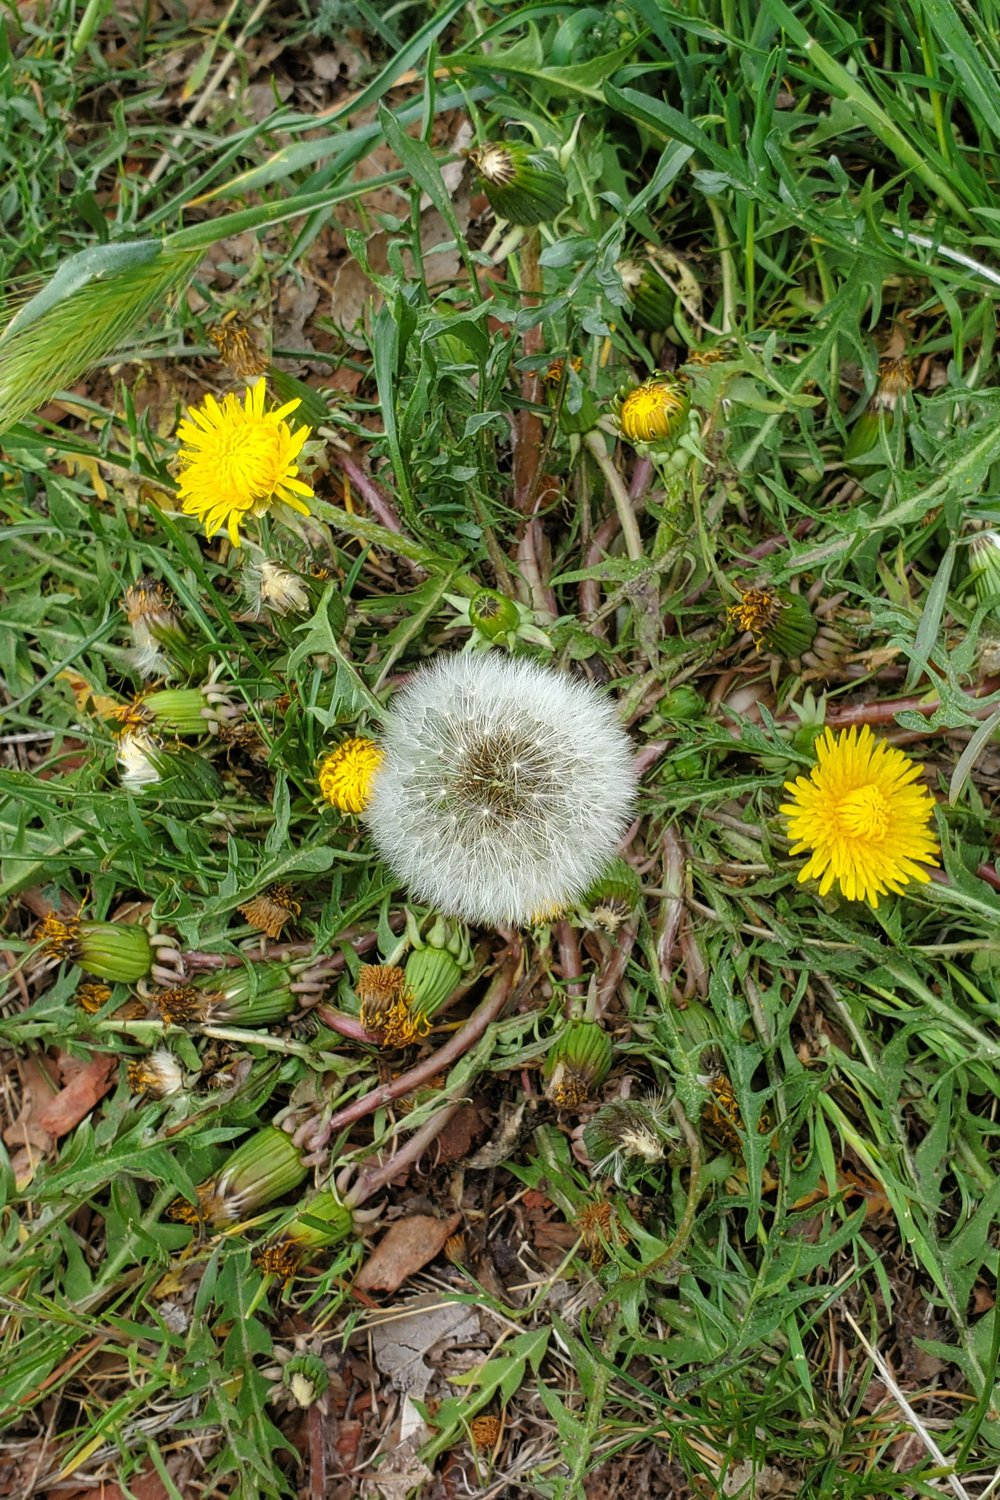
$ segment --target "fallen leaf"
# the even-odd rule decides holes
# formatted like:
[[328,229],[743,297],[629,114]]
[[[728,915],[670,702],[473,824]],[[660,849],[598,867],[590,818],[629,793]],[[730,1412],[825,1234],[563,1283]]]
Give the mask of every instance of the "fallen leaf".
[[76,1126],[111,1088],[110,1077],[116,1067],[115,1056],[100,1053],[88,1059],[80,1066],[66,1069],[70,1079],[59,1092],[42,1103],[36,1114],[37,1123],[57,1139]]
[[461,1222],[461,1213],[456,1213],[444,1219],[423,1215],[414,1215],[399,1220],[390,1227],[362,1268],[354,1284],[356,1289],[394,1291],[408,1278],[434,1258]]
[[370,1325],[370,1336],[376,1364],[381,1372],[389,1376],[395,1389],[418,1400],[423,1399],[434,1371],[425,1358],[429,1351],[477,1339],[482,1331],[478,1312],[462,1304],[442,1303],[436,1294],[422,1294],[404,1303],[396,1304],[389,1315]]

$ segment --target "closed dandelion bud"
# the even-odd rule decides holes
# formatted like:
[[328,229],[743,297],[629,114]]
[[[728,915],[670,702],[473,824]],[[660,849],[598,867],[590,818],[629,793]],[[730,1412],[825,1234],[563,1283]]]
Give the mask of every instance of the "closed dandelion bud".
[[222,779],[209,760],[189,748],[183,746],[170,750],[157,750],[153,758],[160,777],[155,795],[161,801],[168,801],[179,804],[206,803],[215,808],[224,791]]
[[626,260],[618,263],[616,267],[629,298],[632,322],[647,332],[663,332],[673,324],[676,302],[676,297],[666,282],[650,261]]
[[326,1189],[317,1193],[300,1208],[295,1218],[287,1225],[282,1234],[282,1241],[293,1245],[304,1251],[332,1247],[351,1237],[354,1232],[353,1214],[332,1189]]
[[165,585],[149,577],[143,577],[124,591],[122,605],[127,617],[133,641],[135,670],[144,678],[169,676],[172,662],[179,660],[182,664],[190,659],[191,649],[171,592]]
[[168,1048],[157,1048],[143,1058],[133,1059],[128,1062],[126,1072],[128,1087],[133,1094],[160,1099],[170,1097],[182,1091],[184,1084],[184,1073],[175,1055]]
[[663,1158],[667,1144],[676,1134],[670,1119],[667,1100],[661,1099],[645,1100],[618,1100],[602,1107],[583,1128],[584,1146],[597,1174],[608,1173],[618,1179],[629,1165],[643,1166],[653,1164]]
[[215,984],[210,991],[202,991],[202,1019],[213,1024],[223,1023],[249,1028],[270,1025],[287,1018],[297,1007],[297,999],[291,988],[291,980],[288,970],[282,964],[261,964],[249,969],[237,970],[220,985]]
[[372,739],[356,736],[345,741],[323,758],[318,767],[318,781],[321,794],[328,803],[342,813],[355,814],[363,812],[369,803],[376,774],[383,760],[383,752]]
[[194,1224],[200,1217],[213,1227],[223,1227],[241,1220],[280,1198],[301,1184],[308,1173],[298,1149],[287,1134],[272,1125],[258,1131],[235,1150],[222,1170],[197,1188],[198,1208],[184,1201],[176,1202],[169,1211],[171,1218]]
[[224,694],[197,687],[184,689],[165,689],[145,694],[126,711],[129,716],[137,715],[140,722],[153,725],[158,731],[181,735],[206,733],[224,717],[230,716],[232,706]]
[[912,361],[907,357],[880,360],[878,370],[878,385],[869,405],[850,429],[844,452],[845,459],[854,470],[878,466],[881,460],[872,456],[865,462],[858,462],[878,447],[881,431],[890,432],[893,428],[896,410],[901,400],[913,388],[914,372]]
[[690,410],[689,398],[680,381],[668,375],[656,375],[632,388],[623,388],[611,405],[622,436],[639,449],[646,447],[655,452],[669,453],[687,427]]
[[863,458],[877,448],[884,419],[888,431],[891,427],[893,419],[891,412],[884,417],[870,405],[854,423],[850,429],[844,449],[844,459],[853,470],[862,469],[877,466],[881,461],[873,457],[866,462],[860,462]]
[[288,1361],[283,1372],[283,1380],[297,1406],[304,1410],[311,1406],[324,1395],[329,1385],[329,1373],[323,1360],[318,1355],[300,1354]]
[[658,706],[658,713],[665,719],[675,722],[685,722],[699,718],[705,713],[706,703],[701,694],[688,684],[680,684],[664,695]]
[[977,601],[981,605],[991,602],[996,604],[1000,596],[1000,534],[995,529],[978,532],[972,539],[969,549],[969,560]]
[[611,932],[615,931],[638,905],[641,892],[639,877],[631,865],[621,857],[616,857],[586,894],[583,903],[590,911],[595,923]]
[[469,603],[469,619],[471,625],[489,640],[494,640],[517,629],[521,618],[517,603],[495,590],[486,588],[475,595]]
[[51,912],[41,924],[37,934],[49,955],[76,964],[87,973],[111,982],[129,983],[144,977],[150,972],[153,962],[153,948],[145,927],[132,924],[81,920],[77,918],[62,919]]
[[784,601],[784,607],[775,622],[763,635],[764,644],[774,653],[787,659],[796,659],[811,647],[817,632],[818,624],[806,601],[798,595],[790,595]]
[[565,206],[567,199],[567,182],[564,174],[553,155],[521,143],[490,143],[469,153],[482,181],[486,195],[496,216],[516,225],[528,226],[553,220]]
[[414,1013],[428,1021],[454,991],[471,965],[472,960],[467,933],[462,925],[438,917],[423,939],[418,938],[405,966],[406,983],[411,993]]
[[567,1022],[545,1058],[545,1096],[560,1108],[573,1108],[583,1103],[595,1093],[609,1073],[612,1061],[612,1042],[597,1022],[577,1020]]

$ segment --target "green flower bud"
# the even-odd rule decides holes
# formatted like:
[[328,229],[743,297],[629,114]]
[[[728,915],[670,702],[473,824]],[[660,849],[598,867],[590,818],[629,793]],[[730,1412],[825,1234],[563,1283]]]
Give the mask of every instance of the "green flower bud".
[[406,962],[404,973],[414,1016],[429,1021],[444,1002],[450,997],[472,965],[472,953],[465,924],[438,916],[425,935],[421,936],[410,914],[407,926],[412,948]]
[[219,714],[212,708],[204,688],[165,689],[145,694],[134,706],[146,722],[165,732],[179,734],[202,734],[208,731],[212,723],[218,720]]
[[607,1077],[612,1061],[612,1042],[598,1023],[584,1020],[567,1022],[546,1057],[544,1070],[546,1097],[560,1108],[576,1107],[593,1095]]
[[554,219],[565,206],[567,199],[567,184],[565,176],[554,157],[548,153],[522,143],[490,143],[471,152],[470,156],[482,180],[486,195],[497,217],[518,225],[528,226]]
[[203,1008],[201,1019],[215,1023],[226,1023],[244,1027],[266,1026],[284,1020],[297,1008],[297,999],[291,988],[291,977],[286,967],[278,962],[234,970],[221,981],[201,989]]
[[351,1210],[344,1205],[333,1190],[327,1189],[317,1193],[299,1208],[297,1215],[286,1227],[282,1233],[282,1239],[306,1250],[331,1247],[351,1237],[354,1232],[354,1222]]
[[786,658],[798,657],[811,646],[818,629],[817,623],[807,603],[798,595],[783,594],[772,588],[752,588],[744,591],[738,604],[729,607],[728,614],[744,631],[751,633],[757,651],[765,648]]
[[224,1227],[245,1218],[299,1186],[307,1174],[300,1152],[288,1135],[274,1126],[267,1126],[256,1132],[236,1149],[220,1173],[197,1187],[198,1209],[185,1201],[176,1202],[169,1211],[171,1218],[194,1224],[200,1218],[214,1227]]
[[493,589],[484,588],[473,597],[469,604],[469,619],[472,626],[491,641],[517,629],[522,618],[516,602]]
[[631,320],[639,327],[648,332],[663,332],[672,325],[676,306],[676,297],[664,279],[649,260],[636,261],[626,260],[618,263],[617,268],[630,300]]
[[147,930],[139,925],[113,922],[83,921],[77,918],[63,919],[51,912],[44,920],[38,933],[49,955],[76,964],[86,972],[104,980],[124,983],[133,982],[146,976],[153,966],[153,950]]
[[977,533],[972,539],[969,549],[969,563],[972,574],[977,602],[981,605],[991,602],[995,604],[1000,595],[1000,533],[994,530],[986,530]]
[[680,684],[665,694],[658,706],[658,713],[665,719],[677,722],[683,722],[700,718],[705,712],[706,706],[704,698],[690,684]]

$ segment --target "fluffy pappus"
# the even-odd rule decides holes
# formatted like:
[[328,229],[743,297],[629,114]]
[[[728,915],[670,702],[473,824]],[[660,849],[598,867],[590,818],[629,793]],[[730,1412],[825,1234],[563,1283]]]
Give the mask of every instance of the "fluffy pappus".
[[385,758],[376,773],[365,817],[380,854],[413,898],[470,922],[524,924],[542,909],[563,908],[579,899],[614,854],[626,829],[636,789],[631,748],[610,701],[590,686],[547,667],[496,654],[442,657],[416,675],[392,701],[382,743]]

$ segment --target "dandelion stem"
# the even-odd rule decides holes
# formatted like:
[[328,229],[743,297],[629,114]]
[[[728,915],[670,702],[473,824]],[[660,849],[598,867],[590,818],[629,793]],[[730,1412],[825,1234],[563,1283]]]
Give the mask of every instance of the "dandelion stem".
[[641,560],[644,555],[641,539],[631,497],[622,479],[607,453],[603,436],[600,431],[594,430],[584,435],[584,443],[600,470],[614,501],[627,553],[631,560]]

